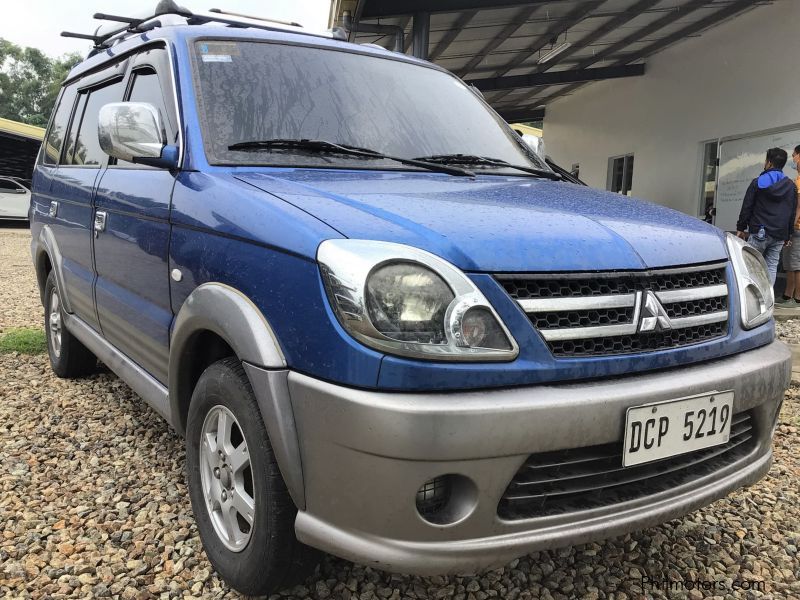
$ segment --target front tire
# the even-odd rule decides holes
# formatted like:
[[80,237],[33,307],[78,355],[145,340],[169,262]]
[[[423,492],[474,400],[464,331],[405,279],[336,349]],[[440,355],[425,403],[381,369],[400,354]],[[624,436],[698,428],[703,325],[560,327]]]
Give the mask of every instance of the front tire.
[[59,378],[75,378],[90,374],[96,369],[97,359],[94,354],[83,345],[64,325],[64,313],[60,295],[55,278],[55,274],[52,270],[48,275],[45,288],[45,329],[49,359],[53,371]]
[[187,476],[192,507],[206,554],[219,575],[232,587],[248,595],[267,595],[300,582],[316,565],[316,552],[297,541],[294,532],[294,522],[297,511],[289,495],[275,459],[254,394],[240,361],[234,357],[215,362],[205,370],[194,389],[189,410],[186,436]]

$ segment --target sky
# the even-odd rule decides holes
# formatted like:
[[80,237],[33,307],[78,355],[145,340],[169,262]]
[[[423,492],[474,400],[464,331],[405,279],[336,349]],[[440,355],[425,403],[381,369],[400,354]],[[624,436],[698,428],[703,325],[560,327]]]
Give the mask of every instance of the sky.
[[[91,42],[70,38],[59,37],[63,30],[84,33],[93,33],[99,22],[91,17],[97,12],[127,16],[140,14],[144,10],[155,9],[158,0],[15,0],[3,2],[0,24],[0,36],[18,45],[36,47],[52,57],[73,51],[85,54],[91,49]],[[214,7],[227,11],[298,22],[310,30],[326,30],[330,0],[178,0],[177,4],[195,11],[204,11]]]

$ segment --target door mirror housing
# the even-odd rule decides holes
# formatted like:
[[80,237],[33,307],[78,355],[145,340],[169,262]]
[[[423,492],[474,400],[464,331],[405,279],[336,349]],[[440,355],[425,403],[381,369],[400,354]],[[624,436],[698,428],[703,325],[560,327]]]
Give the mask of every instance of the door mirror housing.
[[167,144],[166,134],[160,114],[152,104],[140,102],[117,102],[104,105],[99,111],[98,126],[98,136],[101,149],[111,157],[130,162],[171,169],[177,167],[178,155],[177,146]]

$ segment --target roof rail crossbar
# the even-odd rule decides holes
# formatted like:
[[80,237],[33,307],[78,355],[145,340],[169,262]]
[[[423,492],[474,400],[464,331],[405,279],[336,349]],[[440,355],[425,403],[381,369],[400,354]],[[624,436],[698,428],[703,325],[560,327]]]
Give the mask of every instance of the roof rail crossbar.
[[113,21],[118,22],[125,23],[133,27],[140,25],[145,20],[140,18],[134,18],[103,13],[94,13],[93,18],[101,20]]
[[303,27],[300,23],[269,18],[255,16],[239,13],[227,11],[224,11],[218,8],[211,8],[208,12],[224,15],[235,17],[240,17],[260,21],[262,21],[296,27]]
[[103,42],[105,38],[102,36],[97,36],[90,34],[77,33],[77,32],[62,31],[60,35],[63,37],[65,37],[90,40],[97,46]]
[[[286,31],[283,27],[291,27],[302,29],[302,24],[259,17],[213,9],[205,13],[193,13],[187,9],[177,5],[174,0],[160,0],[153,14],[149,16],[131,17],[101,13],[95,13],[93,18],[109,21],[123,23],[125,26],[104,31],[102,35],[98,35],[101,28],[94,35],[69,32],[62,32],[61,36],[91,40],[94,44],[94,50],[90,55],[109,48],[113,45],[125,39],[130,35],[142,33],[163,25],[157,18],[166,15],[173,15],[186,19],[187,25],[198,25],[216,23],[232,27],[260,29],[270,31]],[[347,39],[339,27],[331,31],[332,38]],[[295,30],[293,33],[316,36],[320,34]]]
[[[190,25],[200,25],[212,23],[217,23],[237,28],[251,28],[272,31],[286,31],[287,25],[283,25],[278,22],[264,19],[258,19],[263,23],[252,22],[257,20],[249,17],[229,18],[222,13],[214,13],[213,15],[209,14],[194,14],[188,21]],[[303,32],[305,31],[293,31],[298,34],[317,36],[318,34]],[[253,19],[245,21],[239,19]],[[275,25],[267,24],[271,22]]]

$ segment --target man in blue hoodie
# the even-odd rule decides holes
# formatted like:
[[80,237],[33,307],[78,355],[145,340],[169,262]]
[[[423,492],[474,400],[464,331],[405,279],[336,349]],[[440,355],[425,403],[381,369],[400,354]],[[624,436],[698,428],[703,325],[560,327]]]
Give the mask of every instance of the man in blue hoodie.
[[737,223],[737,236],[746,240],[764,256],[772,283],[774,284],[782,247],[791,245],[797,201],[797,189],[794,182],[784,174],[782,170],[787,162],[787,152],[779,148],[771,148],[767,152],[764,170],[748,187]]

